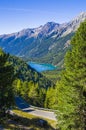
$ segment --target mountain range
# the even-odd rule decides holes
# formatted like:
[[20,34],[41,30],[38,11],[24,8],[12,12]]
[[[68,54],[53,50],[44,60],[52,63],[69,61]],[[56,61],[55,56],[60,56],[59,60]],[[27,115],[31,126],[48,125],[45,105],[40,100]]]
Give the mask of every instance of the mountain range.
[[13,55],[15,55],[22,58],[27,61],[33,61],[47,63],[51,63],[55,65],[58,65],[63,61],[65,53],[69,49],[70,45],[70,40],[78,28],[81,22],[83,22],[86,18],[86,12],[82,12],[76,17],[70,21],[66,23],[61,24],[53,22],[48,22],[44,25],[36,28],[32,28],[24,29],[18,32],[10,34],[6,34],[0,35],[0,47],[3,48],[4,51]]

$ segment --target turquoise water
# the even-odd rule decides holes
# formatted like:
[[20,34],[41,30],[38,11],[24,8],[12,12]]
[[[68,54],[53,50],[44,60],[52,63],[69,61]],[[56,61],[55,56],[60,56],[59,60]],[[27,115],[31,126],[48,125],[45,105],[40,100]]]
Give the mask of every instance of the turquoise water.
[[54,70],[56,67],[50,64],[45,64],[32,62],[28,62],[29,65],[37,71],[40,72],[51,70]]

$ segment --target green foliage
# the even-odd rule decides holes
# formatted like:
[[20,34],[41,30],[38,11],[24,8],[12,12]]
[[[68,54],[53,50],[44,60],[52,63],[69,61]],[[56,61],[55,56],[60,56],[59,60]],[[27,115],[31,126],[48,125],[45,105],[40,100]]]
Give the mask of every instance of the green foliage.
[[29,101],[29,104],[37,106],[44,107],[44,102],[46,97],[46,93],[47,89],[44,88],[39,86],[38,83],[33,84],[35,83],[32,81],[27,82],[29,81],[22,81],[18,79],[17,80],[16,79],[14,83],[15,89],[15,94],[18,95],[22,96],[28,103]]
[[64,130],[85,130],[86,128],[85,124],[86,122],[86,108],[85,110],[86,104],[86,21],[80,25],[80,27],[71,41],[72,49],[68,52],[67,53],[65,59],[65,70],[62,72],[61,81],[60,80],[57,84],[57,94],[58,104],[57,109],[59,110],[57,114],[57,117],[59,121],[58,123],[59,129]]
[[12,65],[9,64],[7,60],[8,60],[9,56],[10,55],[6,54],[0,49],[0,115],[1,117],[6,115],[5,114],[5,113],[8,108],[13,104],[13,88],[12,84],[15,78],[14,75],[14,70],[12,66]]
[[48,88],[46,95],[45,106],[46,108],[50,108],[55,109],[56,101],[56,89],[52,87],[50,88]]
[[10,56],[9,61],[13,66],[14,67],[14,71],[17,77],[17,78],[14,83],[15,93],[16,95],[20,95],[31,104],[37,106],[39,106],[44,107],[44,103],[46,96],[46,92],[48,88],[49,87],[54,86],[53,82],[52,82],[45,77],[41,74],[37,72],[33,69],[30,66],[20,59],[19,58]]
[[[1,98],[0,100],[2,100],[2,102],[0,102],[1,103],[1,106],[2,104],[5,105],[4,107],[4,109],[6,109],[6,107],[9,107],[11,101],[11,99],[14,99],[10,97],[13,96],[13,93],[12,93],[14,91],[15,95],[20,95],[30,103],[37,106],[41,106],[41,107],[44,107],[44,102],[46,97],[46,92],[48,87],[53,86],[55,84],[43,76],[43,75],[35,71],[35,70],[30,67],[30,66],[20,59],[16,57],[10,56],[4,53],[3,52],[2,50],[0,50],[0,89],[1,91],[0,91],[0,96],[1,96],[0,98]],[[16,80],[13,82],[14,77],[13,74],[15,74],[16,77]],[[13,82],[13,87],[12,87],[12,82]],[[11,99],[8,99],[8,98],[11,98]],[[13,88],[15,89],[13,90]],[[5,97],[7,98],[5,99]],[[2,100],[2,98],[4,99]],[[6,106],[8,104],[8,106]]]
[[57,68],[57,69],[49,71],[45,71],[41,73],[46,77],[46,78],[50,80],[56,84],[57,80],[61,79],[60,78],[60,74],[62,69],[58,67]]
[[53,82],[52,82],[44,77],[43,75],[37,72],[32,68],[25,62],[19,58],[18,57],[10,56],[9,61],[13,66],[14,68],[15,74],[17,74],[17,78],[18,78],[23,81],[28,81],[28,82],[32,81],[34,84],[38,83],[39,87],[44,87],[46,89],[52,85],[53,85]]

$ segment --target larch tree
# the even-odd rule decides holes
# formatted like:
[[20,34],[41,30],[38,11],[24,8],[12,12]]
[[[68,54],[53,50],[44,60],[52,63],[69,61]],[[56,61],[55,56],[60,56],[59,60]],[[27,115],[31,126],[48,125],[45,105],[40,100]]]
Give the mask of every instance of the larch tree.
[[67,52],[66,57],[65,55],[65,60],[64,65],[65,63],[65,69],[62,73],[62,76],[60,81],[57,85],[57,89],[58,89],[57,93],[58,97],[58,106],[59,114],[58,112],[59,118],[59,129],[64,130],[82,130],[86,130],[86,19],[80,26],[77,31],[74,37],[72,38],[71,43],[71,50]]
[[5,116],[6,112],[7,109],[10,108],[11,104],[12,106],[13,100],[13,88],[12,84],[14,80],[14,70],[12,66],[8,63],[9,54],[5,54],[0,48],[0,118],[4,116]]

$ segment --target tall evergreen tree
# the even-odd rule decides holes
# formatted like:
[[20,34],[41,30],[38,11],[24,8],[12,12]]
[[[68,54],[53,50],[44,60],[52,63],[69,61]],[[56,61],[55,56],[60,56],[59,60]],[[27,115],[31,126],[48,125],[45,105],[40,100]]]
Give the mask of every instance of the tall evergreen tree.
[[71,41],[71,50],[66,54],[65,61],[65,70],[62,74],[62,78],[60,82],[59,82],[57,86],[58,90],[58,108],[60,112],[60,127],[58,127],[62,130],[85,130],[86,128],[86,93],[86,21],[82,23],[81,24],[78,30],[75,35]]
[[9,64],[7,60],[8,60],[9,55],[4,53],[0,48],[0,118],[3,116],[5,116],[5,113],[8,108],[12,105],[13,101],[13,89],[12,84],[14,80],[14,71],[13,67]]

